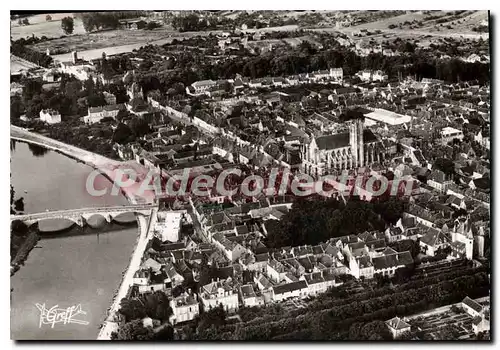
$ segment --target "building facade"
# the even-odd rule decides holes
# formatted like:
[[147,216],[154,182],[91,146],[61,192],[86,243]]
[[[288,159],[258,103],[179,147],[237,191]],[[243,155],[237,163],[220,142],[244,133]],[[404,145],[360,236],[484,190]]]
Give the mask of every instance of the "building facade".
[[61,121],[61,114],[58,112],[54,110],[50,109],[45,109],[47,110],[41,110],[39,116],[40,114],[40,120],[49,124],[53,124],[60,123]]
[[364,130],[363,121],[362,117],[348,122],[349,130],[345,132],[313,138],[311,142],[302,147],[301,153],[302,157],[302,166],[304,172],[314,176],[318,176],[323,175],[331,171],[348,169],[352,169],[369,165],[375,162],[379,162],[384,159],[385,155],[376,136],[369,130]]

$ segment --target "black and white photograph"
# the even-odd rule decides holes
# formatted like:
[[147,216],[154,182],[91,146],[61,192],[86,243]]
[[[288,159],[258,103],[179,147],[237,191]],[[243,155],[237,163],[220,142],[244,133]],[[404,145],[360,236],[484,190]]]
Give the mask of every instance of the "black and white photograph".
[[492,13],[488,10],[362,10],[353,5],[353,10],[204,10],[201,2],[195,10],[121,10],[118,2],[113,10],[10,10],[10,164],[10,217],[10,340],[86,340],[157,341],[317,342],[491,341],[492,239],[490,199],[492,195],[491,58]]

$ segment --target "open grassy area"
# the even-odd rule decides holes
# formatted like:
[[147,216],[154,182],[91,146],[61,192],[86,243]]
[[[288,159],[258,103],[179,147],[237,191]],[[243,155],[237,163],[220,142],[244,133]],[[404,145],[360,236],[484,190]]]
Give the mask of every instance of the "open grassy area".
[[11,74],[17,74],[18,72],[38,67],[37,65],[31,62],[25,60],[19,57],[12,55],[10,55],[10,68]]
[[[46,21],[46,14],[39,14],[27,17],[30,23],[29,25],[19,25],[17,20],[11,20],[11,34],[13,41],[22,38],[34,35],[38,37],[46,36],[50,38],[58,38],[64,34],[61,28],[61,22],[62,18],[74,15],[71,13],[52,13],[48,14],[52,17],[52,21]],[[73,35],[81,34],[85,33],[81,20],[75,18],[74,23],[74,31]]]

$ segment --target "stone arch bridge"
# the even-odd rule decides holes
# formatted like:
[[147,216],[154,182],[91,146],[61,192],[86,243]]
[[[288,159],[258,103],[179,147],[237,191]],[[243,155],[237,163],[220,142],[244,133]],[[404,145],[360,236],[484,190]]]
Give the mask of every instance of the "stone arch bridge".
[[67,219],[82,227],[84,226],[89,218],[95,215],[101,215],[109,224],[117,216],[124,213],[134,213],[137,215],[150,216],[152,209],[157,208],[157,205],[152,205],[146,204],[144,205],[130,205],[126,206],[104,207],[85,208],[64,210],[52,211],[31,214],[19,215],[11,215],[11,222],[18,220],[23,222],[27,225],[30,226],[43,220],[50,219]]

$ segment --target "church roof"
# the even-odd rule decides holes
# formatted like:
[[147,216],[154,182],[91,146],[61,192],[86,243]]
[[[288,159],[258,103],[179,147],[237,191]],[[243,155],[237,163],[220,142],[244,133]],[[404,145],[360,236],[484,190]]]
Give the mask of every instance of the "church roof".
[[[324,150],[336,149],[341,148],[347,147],[350,145],[349,141],[349,132],[340,133],[331,135],[321,136],[316,139],[316,143],[319,149]],[[378,141],[377,137],[373,133],[370,129],[364,129],[363,132],[363,140],[365,144]]]

